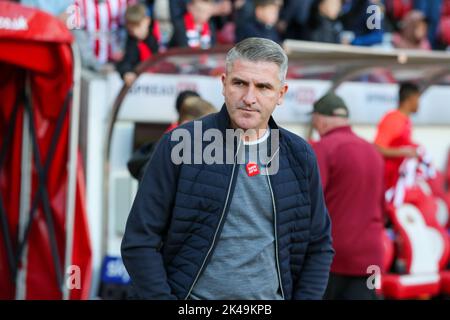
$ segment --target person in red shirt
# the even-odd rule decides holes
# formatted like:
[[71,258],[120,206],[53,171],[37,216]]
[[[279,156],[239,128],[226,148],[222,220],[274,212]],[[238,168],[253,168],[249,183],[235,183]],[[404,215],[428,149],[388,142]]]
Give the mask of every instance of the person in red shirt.
[[331,268],[330,277],[324,299],[350,300],[355,299],[371,300],[377,298],[374,290],[367,285],[369,274],[368,267],[377,266],[382,269],[384,252],[382,242],[383,223],[382,219],[383,199],[383,160],[381,156],[373,145],[354,134],[349,124],[349,111],[343,100],[333,93],[328,93],[314,104],[312,116],[312,124],[322,138],[312,145],[317,157],[324,192],[325,200],[332,222],[332,230],[333,246],[336,253]]
[[375,140],[375,144],[379,151],[383,156],[385,160],[385,188],[388,189],[394,186],[399,176],[399,169],[401,164],[405,158],[418,157],[417,145],[412,142],[412,125],[410,116],[418,111],[419,107],[419,100],[421,95],[419,87],[412,83],[404,83],[400,86],[399,95],[399,105],[398,109],[389,112],[384,116],[379,124]]

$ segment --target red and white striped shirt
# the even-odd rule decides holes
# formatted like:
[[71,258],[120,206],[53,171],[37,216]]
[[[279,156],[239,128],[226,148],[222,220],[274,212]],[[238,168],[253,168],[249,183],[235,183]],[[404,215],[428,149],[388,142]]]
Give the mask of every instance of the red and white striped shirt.
[[93,48],[95,56],[100,63],[105,63],[111,60],[121,43],[119,30],[125,25],[125,14],[127,5],[136,3],[136,0],[75,0],[76,5],[80,7],[81,23],[81,28],[88,32],[91,49]]

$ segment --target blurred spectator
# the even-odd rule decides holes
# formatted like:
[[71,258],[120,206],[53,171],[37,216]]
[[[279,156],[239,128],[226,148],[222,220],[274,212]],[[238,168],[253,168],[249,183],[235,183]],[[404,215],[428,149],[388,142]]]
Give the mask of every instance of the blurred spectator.
[[[176,99],[175,106],[178,115],[180,115],[180,110],[186,99],[190,97],[200,97],[200,96],[197,92],[190,90],[184,90],[186,91],[181,91],[178,95]],[[166,131],[167,132],[179,126],[179,122],[177,121],[170,125]]]
[[170,17],[170,13],[169,2],[166,0],[154,0],[154,3],[152,7],[152,18],[158,23],[160,39],[159,42],[159,48],[160,52],[165,51],[168,47],[173,31],[173,27],[172,22]]
[[213,113],[217,111],[212,104],[205,100],[199,97],[191,96],[186,98],[180,108],[179,118],[178,123],[181,125],[190,121],[196,120],[206,115]]
[[214,6],[212,0],[189,0],[187,6],[187,11],[182,18],[174,22],[174,33],[169,45],[172,47],[184,47],[208,49],[214,45],[215,41],[215,36],[214,29],[210,21],[213,14]]
[[392,40],[393,44],[395,48],[410,49],[420,49],[431,50],[431,46],[428,40],[428,27],[426,19],[424,15],[421,11],[413,10],[407,14],[400,24],[400,32],[393,35]]
[[381,271],[383,264],[383,250],[382,235],[383,229],[382,214],[384,194],[383,189],[383,160],[373,145],[354,134],[350,126],[348,109],[343,100],[333,93],[329,93],[314,104],[313,115],[313,124],[322,138],[312,146],[317,156],[326,204],[332,221],[332,229],[333,247],[336,252],[332,265],[327,289],[324,298],[332,300],[369,300],[376,299],[375,292],[367,287],[367,270],[369,266],[379,266]]
[[375,144],[380,152],[385,157],[385,186],[386,190],[394,186],[399,176],[399,169],[401,164],[405,158],[412,158],[418,156],[417,147],[412,141],[412,123],[409,117],[418,111],[419,107],[419,100],[421,95],[419,87],[412,83],[404,83],[400,85],[399,96],[399,109],[388,112],[382,119],[378,126],[378,130],[376,135]]
[[215,27],[217,43],[224,44],[235,44],[235,17],[236,19],[234,7],[236,3],[242,0],[226,0],[218,1],[216,0],[216,9],[213,13],[212,21]]
[[430,43],[434,48],[436,44],[436,37],[441,15],[442,4],[442,0],[414,0],[414,9],[419,10],[424,14],[428,22],[428,38]]
[[278,25],[278,29],[284,39],[302,39],[302,32],[304,35],[304,31],[305,26],[309,20],[310,16],[311,8],[314,0],[304,0],[300,1],[296,0],[285,0],[283,7],[280,13],[280,17]]
[[[187,7],[190,1],[191,0],[169,0],[170,8],[170,13],[172,21],[175,24],[178,20],[182,19],[187,11]],[[232,5],[230,0],[214,0],[212,5],[211,12],[211,16],[217,16],[222,17],[230,15],[232,11]]]
[[[191,0],[169,0],[170,8],[170,14],[173,24],[180,19],[182,19],[185,14],[187,10],[187,6]],[[217,0],[213,1],[212,12],[211,11],[212,16],[217,15],[221,16],[223,15],[227,15],[231,13],[231,0]]]
[[75,37],[80,48],[83,65],[96,71],[112,71],[114,68],[111,62],[117,62],[121,60],[123,56],[123,50],[126,38],[125,23],[124,18],[127,5],[136,3],[136,0],[75,0],[76,5],[80,8],[81,24],[78,29],[72,30]]
[[134,70],[139,63],[149,58],[154,54],[158,52],[158,43],[152,32],[153,31],[152,24],[153,20],[149,15],[146,7],[142,4],[136,4],[128,7],[125,15],[126,25],[128,36],[123,60],[118,64],[117,69],[127,86],[130,86],[136,78]]
[[[383,29],[384,17],[384,7],[380,0],[344,0],[343,13],[341,20],[346,31],[341,41],[342,43],[363,46],[370,46],[382,43],[384,33]],[[376,11],[370,10],[376,7]]]
[[236,0],[234,3],[235,18],[234,16],[235,26],[236,30],[244,28],[247,23],[254,15],[254,8],[253,1],[251,0]]
[[342,8],[342,4],[341,0],[315,0],[312,6],[309,20],[305,29],[305,40],[330,43],[340,43],[341,35],[343,28],[342,24],[338,18]]
[[134,0],[138,2],[134,3],[132,2],[134,1],[128,0],[128,6],[130,6],[134,4],[142,4],[146,7],[147,11],[147,15],[151,18],[151,31],[157,42],[159,47],[159,51],[161,51],[163,45],[167,45],[167,42],[164,42],[165,39],[162,39],[162,33],[160,27],[160,22],[157,17],[156,12],[155,14],[156,9],[163,9],[162,7],[156,8],[156,0]]
[[234,33],[235,28],[234,24],[233,9],[232,0],[215,0],[214,2],[211,23],[212,21],[216,35],[216,40],[222,43],[227,43],[231,44],[235,42]]
[[384,30],[390,32],[395,31],[399,29],[398,24],[406,15],[409,12],[413,9],[413,0],[384,0],[385,11],[385,18],[387,29]]
[[[212,113],[217,112],[213,105],[197,96],[189,96],[183,100],[179,110],[179,118],[177,123],[181,125],[187,122],[195,120]],[[156,143],[147,143],[134,152],[127,164],[128,169],[131,175],[140,182],[142,177],[156,145]],[[172,128],[173,130],[176,126]]]
[[236,30],[236,41],[240,41],[246,38],[253,37],[267,38],[278,43],[281,43],[281,38],[276,28],[277,23],[282,2],[281,0],[253,0],[254,8],[254,13],[251,19],[247,20],[245,24],[241,24]]
[[[225,38],[229,38],[230,36],[226,34],[230,32],[230,28],[229,22],[231,17],[232,11],[232,0],[212,0],[211,16],[210,23],[214,28],[216,35],[218,32],[225,33],[220,37]],[[183,20],[185,15],[187,11],[187,7],[190,1],[191,0],[169,0],[171,20],[173,25],[176,26],[180,20]]]

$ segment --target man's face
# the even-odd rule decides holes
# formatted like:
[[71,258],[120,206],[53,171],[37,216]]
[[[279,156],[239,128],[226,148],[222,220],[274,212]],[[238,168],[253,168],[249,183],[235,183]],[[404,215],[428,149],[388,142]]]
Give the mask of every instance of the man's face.
[[271,115],[277,105],[282,104],[285,93],[287,92],[288,86],[280,81],[279,74],[279,68],[275,63],[269,62],[252,62],[245,60],[236,60],[233,65],[227,73],[222,75],[223,90],[226,106],[234,128],[240,128],[244,130],[253,129],[266,129]]
[[149,17],[145,17],[141,22],[137,23],[127,23],[126,27],[129,34],[133,37],[139,40],[145,40],[145,39],[148,35],[151,22],[151,18]]

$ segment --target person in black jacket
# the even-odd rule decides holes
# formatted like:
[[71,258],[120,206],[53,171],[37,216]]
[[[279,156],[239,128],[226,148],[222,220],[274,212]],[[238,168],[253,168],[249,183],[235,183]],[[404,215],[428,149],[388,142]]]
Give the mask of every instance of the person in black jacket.
[[338,18],[342,8],[341,0],[315,0],[311,8],[311,11],[308,22],[304,31],[304,39],[310,41],[330,43],[335,43],[337,44],[341,42],[341,34],[343,30],[342,24]]
[[281,38],[276,27],[276,23],[278,22],[279,14],[282,4],[282,0],[253,0],[254,8],[254,13],[250,20],[237,25],[236,32],[236,40],[240,41],[246,38],[253,37],[257,37],[269,39],[280,44]]
[[144,4],[138,4],[128,7],[125,16],[128,35],[125,51],[125,54],[121,62],[117,65],[117,69],[126,85],[129,86],[133,83],[137,76],[134,70],[139,63],[147,59],[158,52],[158,43],[152,31],[153,20],[148,13],[148,10]]
[[295,39],[299,40],[302,39],[302,33],[309,19],[310,14],[312,5],[315,0],[284,0],[282,10],[281,8],[279,21],[277,25],[277,28],[282,35],[282,39]]
[[288,62],[287,55],[279,45],[271,40],[259,38],[246,38],[227,53],[225,73],[221,75],[224,101],[221,111],[182,125],[163,136],[154,151],[141,182],[128,219],[121,247],[123,262],[130,276],[135,297],[141,299],[210,299],[214,300],[255,299],[265,300],[322,299],[328,280],[330,267],[334,253],[331,236],[331,223],[325,203],[316,158],[310,145],[300,137],[278,126],[271,116],[276,107],[282,103],[288,88],[286,81]]

